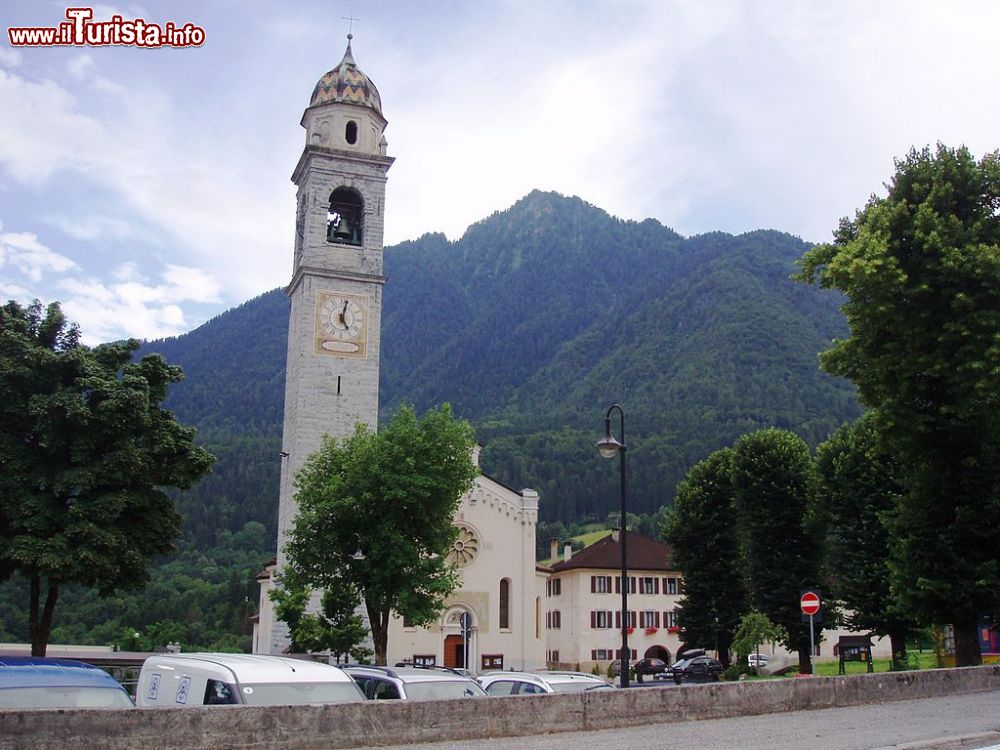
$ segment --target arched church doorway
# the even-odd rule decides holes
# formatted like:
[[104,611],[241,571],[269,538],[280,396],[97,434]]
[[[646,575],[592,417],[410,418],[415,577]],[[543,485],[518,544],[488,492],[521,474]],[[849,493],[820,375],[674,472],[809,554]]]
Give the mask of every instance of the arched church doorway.
[[474,616],[468,609],[460,605],[447,612],[444,618],[442,630],[445,634],[443,649],[443,663],[445,667],[470,669],[469,665],[476,663],[477,658],[475,646],[475,636],[477,629]]
[[670,663],[670,654],[669,650],[662,646],[658,645],[654,645],[647,649],[644,654],[644,658],[655,658],[660,659],[669,665]]

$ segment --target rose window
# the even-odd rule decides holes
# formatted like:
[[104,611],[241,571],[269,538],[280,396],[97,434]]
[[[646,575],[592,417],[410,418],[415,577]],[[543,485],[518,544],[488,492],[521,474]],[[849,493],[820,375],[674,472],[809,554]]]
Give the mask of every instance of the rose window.
[[452,549],[449,555],[449,560],[461,567],[466,566],[472,562],[478,554],[480,546],[480,541],[475,531],[471,527],[461,524],[457,524],[458,534],[453,544]]

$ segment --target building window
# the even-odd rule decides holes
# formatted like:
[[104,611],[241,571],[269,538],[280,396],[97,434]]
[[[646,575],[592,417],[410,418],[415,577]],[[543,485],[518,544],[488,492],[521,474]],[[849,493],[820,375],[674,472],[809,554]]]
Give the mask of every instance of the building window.
[[535,603],[535,638],[540,640],[541,634],[541,612],[540,597],[536,596]]
[[608,629],[612,627],[612,613],[608,611],[599,610],[601,611],[591,611],[591,627],[595,629]]
[[502,629],[510,629],[510,580],[505,578],[500,581],[499,592],[499,627]]
[[664,620],[665,626],[669,628],[673,628],[678,626],[677,619],[677,615],[676,610],[664,611]]
[[547,616],[547,626],[551,629],[561,629],[561,613],[558,609],[554,611],[549,612]]
[[591,593],[611,593],[612,587],[612,576],[591,576]]
[[678,583],[678,579],[674,577],[669,577],[665,579],[666,584],[666,588],[665,593],[669,595],[677,595],[679,590]]
[[615,658],[615,651],[612,649],[592,649],[592,660],[596,661],[611,660]]
[[[636,627],[637,621],[637,615],[636,611],[632,610],[628,612],[628,626],[634,628]],[[617,609],[614,613],[615,621],[615,628],[621,629],[621,611]]]
[[559,650],[550,650],[546,652],[546,661],[549,663],[559,663]]
[[358,130],[357,123],[353,121],[348,121],[345,130],[345,139],[348,144],[355,144],[357,141]]
[[436,663],[436,656],[432,654],[415,654],[413,657],[413,663],[415,666],[422,667],[434,666]]
[[557,596],[561,595],[561,578],[556,578],[551,580],[552,586],[552,595]]
[[639,593],[644,594],[650,594],[659,593],[653,589],[655,589],[655,577],[643,577],[639,579]]
[[504,658],[502,654],[484,654],[481,658],[481,662],[482,670],[503,670],[503,666]]
[[[629,585],[628,593],[632,594],[636,594],[636,578],[633,576],[628,577]],[[615,593],[621,593],[621,576],[617,576],[614,580],[615,580]]]
[[639,627],[646,628],[659,628],[659,613],[652,610],[644,610],[639,613]]

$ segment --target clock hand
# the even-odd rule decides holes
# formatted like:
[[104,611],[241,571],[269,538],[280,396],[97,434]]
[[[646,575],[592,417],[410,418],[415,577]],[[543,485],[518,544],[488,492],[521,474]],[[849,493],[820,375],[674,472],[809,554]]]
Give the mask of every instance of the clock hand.
[[339,319],[344,328],[348,328],[346,320],[346,313],[349,301],[345,300],[343,308],[339,314]]

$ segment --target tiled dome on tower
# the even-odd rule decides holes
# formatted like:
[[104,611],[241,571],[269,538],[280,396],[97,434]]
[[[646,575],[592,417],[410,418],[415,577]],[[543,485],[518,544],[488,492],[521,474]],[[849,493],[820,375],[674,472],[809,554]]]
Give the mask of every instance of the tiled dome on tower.
[[311,99],[310,106],[315,106],[332,103],[344,103],[370,107],[381,115],[381,101],[379,93],[375,85],[357,66],[354,60],[351,48],[352,34],[348,34],[348,44],[343,58],[337,66],[323,76],[316,84]]

